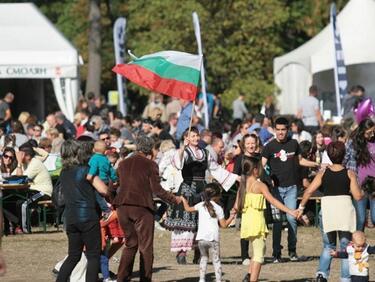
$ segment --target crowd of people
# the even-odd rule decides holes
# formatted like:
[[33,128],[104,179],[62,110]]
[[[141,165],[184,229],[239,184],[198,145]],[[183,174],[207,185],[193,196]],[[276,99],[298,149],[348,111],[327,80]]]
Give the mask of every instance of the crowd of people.
[[[242,264],[250,266],[242,281],[257,281],[264,258],[268,228],[272,226],[272,259],[274,264],[283,261],[281,239],[283,227],[288,228],[288,242],[287,251],[291,262],[301,260],[297,253],[298,223],[305,224],[309,218],[304,213],[310,196],[317,195],[323,200],[318,220],[322,233],[323,248],[316,273],[317,281],[328,281],[332,257],[342,257],[341,281],[368,281],[368,265],[361,263],[361,270],[356,269],[355,262],[368,260],[368,254],[374,251],[363,242],[367,216],[367,206],[370,205],[370,221],[375,222],[374,178],[375,174],[375,121],[368,117],[356,123],[351,111],[365,95],[363,86],[354,86],[344,103],[344,118],[340,125],[324,121],[320,112],[316,86],[312,86],[307,97],[302,100],[295,116],[279,116],[270,96],[259,110],[247,110],[243,94],[233,102],[233,119],[231,123],[223,120],[220,95],[211,95],[207,100],[211,128],[204,128],[203,96],[198,95],[196,103],[172,98],[164,105],[165,97],[152,92],[141,117],[124,116],[106,105],[105,98],[90,94],[80,100],[73,121],[69,121],[61,112],[50,113],[42,123],[29,112],[22,112],[17,119],[12,116],[9,105],[14,99],[14,94],[8,94],[0,102],[0,125],[1,177],[6,180],[12,175],[25,176],[31,180],[27,200],[3,204],[6,235],[32,232],[32,216],[27,216],[39,200],[50,200],[54,190],[61,187],[65,205],[59,207],[69,243],[68,256],[55,266],[58,281],[96,281],[100,270],[105,281],[131,281],[135,253],[140,252],[140,281],[151,281],[152,276],[154,228],[171,231],[171,252],[176,253],[176,263],[183,265],[187,263],[187,252],[194,251],[193,263],[200,264],[200,282],[205,281],[208,253],[212,252],[216,281],[221,281],[220,246],[219,227],[239,227],[241,231],[239,249]],[[109,273],[109,259],[124,244],[116,280]],[[78,272],[82,262],[86,265],[84,274]],[[250,242],[253,248],[252,257],[248,256]],[[336,235],[339,239],[339,249],[336,253]],[[303,197],[298,207],[297,197]]]

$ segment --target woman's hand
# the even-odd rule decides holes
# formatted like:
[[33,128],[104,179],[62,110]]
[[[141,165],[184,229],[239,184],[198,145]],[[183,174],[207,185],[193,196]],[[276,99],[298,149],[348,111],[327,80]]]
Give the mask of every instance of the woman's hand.
[[298,218],[299,214],[299,210],[298,209],[296,210],[291,210],[290,209],[289,214],[295,218]]
[[299,219],[302,217],[304,211],[300,209],[298,209],[294,211],[297,211],[297,214],[296,218]]

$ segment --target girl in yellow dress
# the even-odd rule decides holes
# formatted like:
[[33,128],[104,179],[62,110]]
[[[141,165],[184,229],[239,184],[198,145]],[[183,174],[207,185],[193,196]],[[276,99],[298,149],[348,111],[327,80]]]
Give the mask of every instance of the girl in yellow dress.
[[237,199],[235,204],[235,208],[237,211],[242,213],[241,228],[241,239],[249,240],[252,244],[253,248],[253,254],[249,268],[249,271],[242,282],[257,281],[259,276],[265,253],[265,243],[268,230],[264,214],[264,210],[266,209],[266,200],[282,211],[287,213],[294,217],[297,217],[297,212],[290,209],[273,197],[265,184],[258,179],[262,170],[261,161],[254,156],[243,161],[243,164],[241,184],[237,194]]

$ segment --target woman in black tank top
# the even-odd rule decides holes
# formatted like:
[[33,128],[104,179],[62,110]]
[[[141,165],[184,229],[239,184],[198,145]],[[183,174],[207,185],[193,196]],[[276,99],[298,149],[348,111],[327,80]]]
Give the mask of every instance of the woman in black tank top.
[[340,165],[338,165],[338,170],[333,170],[333,168],[329,167],[325,170],[321,180],[321,190],[323,191],[323,195],[326,196],[352,195],[350,193],[350,179],[348,175],[348,170]]
[[[328,279],[331,260],[330,251],[336,248],[336,239],[338,234],[341,249],[345,248],[351,239],[350,227],[355,221],[355,214],[352,200],[347,196],[351,196],[356,200],[361,199],[363,195],[358,185],[355,173],[351,170],[347,170],[342,164],[345,154],[345,144],[339,141],[328,144],[327,150],[328,155],[333,164],[324,170],[319,172],[305,192],[299,208],[299,217],[302,216],[305,205],[313,193],[320,187],[323,189],[322,208],[321,212],[322,216],[321,228],[330,231],[326,233],[322,232],[323,238],[323,249],[320,256],[319,267],[317,274],[317,278],[323,278]],[[350,276],[348,264],[341,262],[341,279],[350,279]],[[351,216],[343,215],[339,209],[346,211],[353,211]],[[323,200],[329,203],[329,205],[323,205]],[[337,211],[332,212],[332,207],[337,208]],[[331,202],[339,204],[332,205]]]

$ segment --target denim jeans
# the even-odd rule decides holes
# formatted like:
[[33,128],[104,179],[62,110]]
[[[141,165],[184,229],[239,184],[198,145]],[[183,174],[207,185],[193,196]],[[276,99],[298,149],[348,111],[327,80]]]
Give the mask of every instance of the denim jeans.
[[357,218],[357,230],[359,230],[364,231],[366,218],[366,214],[368,202],[370,203],[371,220],[375,225],[375,200],[370,198],[367,194],[364,198],[358,201],[354,200],[353,201],[354,206],[355,206]]
[[[319,263],[318,272],[317,270],[316,277],[320,274],[328,280],[330,272],[330,267],[332,259],[330,252],[332,250],[336,250],[336,240],[330,242],[327,234],[323,232],[322,218],[321,211],[319,214],[319,226],[321,231],[323,243],[323,249],[320,256]],[[349,268],[348,259],[340,259],[341,263],[341,282],[347,281],[349,282],[350,280]],[[344,232],[339,232],[339,236],[340,250],[344,250],[347,246],[351,238],[348,238]]]
[[99,206],[101,211],[105,213],[109,213],[111,210],[108,206],[106,201],[103,196],[100,195],[99,192],[95,191],[95,193],[96,201]]
[[108,255],[109,255],[107,250],[104,250],[101,255],[100,258],[100,267],[103,278],[104,279],[110,278],[109,267],[109,260]]
[[[297,203],[297,186],[295,185],[285,187],[279,187],[274,189],[273,194],[277,199],[286,205],[289,209],[295,210]],[[295,218],[287,214],[288,228],[288,250],[290,255],[296,252],[297,236],[297,222]],[[273,242],[273,256],[277,257],[281,256],[281,243],[282,223],[278,222],[273,224],[273,236],[272,234]]]

